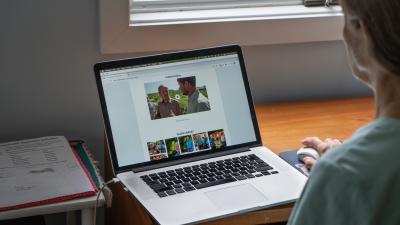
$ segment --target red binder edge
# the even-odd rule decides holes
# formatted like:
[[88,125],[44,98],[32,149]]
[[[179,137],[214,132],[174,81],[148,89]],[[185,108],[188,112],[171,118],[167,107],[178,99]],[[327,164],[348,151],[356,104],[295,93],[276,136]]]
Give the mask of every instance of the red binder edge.
[[5,211],[24,208],[37,206],[44,205],[61,202],[79,198],[93,196],[98,192],[98,190],[87,169],[82,162],[76,152],[71,148],[74,148],[70,146],[70,148],[78,162],[88,178],[91,184],[94,191],[90,191],[79,193],[68,195],[52,198],[38,201],[20,204],[17,205],[4,207],[0,208],[0,212]]

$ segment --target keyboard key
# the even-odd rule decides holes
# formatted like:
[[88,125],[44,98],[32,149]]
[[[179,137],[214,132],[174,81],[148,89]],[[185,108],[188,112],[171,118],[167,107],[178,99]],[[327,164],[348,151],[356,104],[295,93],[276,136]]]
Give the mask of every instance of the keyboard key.
[[193,187],[184,187],[183,189],[188,192],[189,191],[197,190]]
[[162,197],[160,198],[165,197],[168,195],[164,192],[160,192],[158,193],[157,193],[159,197]]
[[273,169],[272,167],[268,166],[264,166],[262,167],[256,167],[256,171],[265,171]]
[[205,179],[200,179],[199,182],[202,183],[206,183],[209,182]]
[[251,174],[246,174],[245,176],[248,178],[255,178],[255,176]]
[[162,192],[173,189],[170,187],[162,187],[164,188],[154,189],[153,188],[154,192],[158,193]]
[[165,192],[169,195],[174,195],[177,193],[173,190],[168,190]]
[[182,193],[186,192],[182,189],[184,188],[179,188],[175,189],[175,192],[178,193]]
[[192,174],[194,173],[190,173],[186,175],[187,178],[195,176]]
[[182,181],[185,182],[190,182],[192,180],[189,178],[183,178]]
[[239,176],[234,177],[238,180],[243,180],[247,179],[246,176],[241,175]]
[[196,185],[201,183],[198,181],[192,181],[190,182],[192,185]]
[[172,182],[166,182],[165,185],[170,186],[174,185],[174,183]]
[[144,179],[148,179],[150,177],[147,175],[142,175],[144,176],[140,176],[140,178]]
[[232,177],[233,178],[228,178],[215,181],[203,183],[196,185],[195,186],[196,189],[200,189],[213,186],[223,184],[232,182],[236,181],[236,179]]
[[210,178],[215,176],[215,174],[211,173],[210,173],[206,175],[206,178]]
[[254,176],[259,177],[263,176],[263,174],[257,174]]
[[146,182],[149,186],[156,185],[156,184],[160,184],[160,182],[156,180],[157,181],[152,181]]
[[153,180],[149,177],[147,178],[142,178],[143,181],[147,183],[152,181]]
[[226,174],[222,177],[227,178],[229,178],[233,176],[230,174]]
[[167,186],[167,185],[159,183],[154,184],[148,185],[151,187],[149,188],[156,189],[161,188]]
[[162,178],[164,179],[157,180],[161,183],[165,183],[168,182],[168,179]]
[[185,187],[190,187],[193,186],[189,183],[182,183],[182,186]]
[[254,154],[251,154],[247,157],[250,159],[259,159],[259,157]]
[[174,172],[172,173],[168,173],[169,178],[170,177],[174,177],[178,176],[178,174]]
[[208,181],[212,182],[210,181],[216,181],[216,179],[212,177],[210,178],[208,178]]
[[271,174],[278,174],[280,172],[276,171],[272,171]]
[[176,184],[172,186],[175,188],[181,188],[183,186],[179,184]]
[[267,171],[261,171],[261,174],[265,175],[269,175],[271,174]]
[[222,175],[217,175],[219,176],[215,176],[215,179],[219,180],[224,179]]
[[208,177],[205,175],[201,175],[197,177],[201,178],[199,179],[204,179]]
[[175,184],[177,184],[184,183],[180,180],[176,180],[172,182]]

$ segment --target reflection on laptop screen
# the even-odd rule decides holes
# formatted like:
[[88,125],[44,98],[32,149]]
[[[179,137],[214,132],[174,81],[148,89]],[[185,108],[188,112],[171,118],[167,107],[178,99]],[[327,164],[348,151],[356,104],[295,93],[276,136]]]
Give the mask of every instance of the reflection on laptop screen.
[[100,71],[101,79],[117,158],[119,166],[124,166],[156,160],[167,159],[183,155],[206,151],[217,151],[226,147],[256,141],[256,137],[247,98],[238,56],[236,53],[225,54],[176,60],[150,64]]

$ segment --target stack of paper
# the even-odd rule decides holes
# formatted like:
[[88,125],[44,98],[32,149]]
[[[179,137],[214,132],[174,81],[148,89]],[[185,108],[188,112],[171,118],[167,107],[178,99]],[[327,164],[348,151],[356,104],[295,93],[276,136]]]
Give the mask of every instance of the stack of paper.
[[0,144],[0,211],[40,205],[69,200],[75,198],[96,195],[97,189],[87,170],[69,144],[65,137],[57,136],[46,137],[19,141],[4,143]]

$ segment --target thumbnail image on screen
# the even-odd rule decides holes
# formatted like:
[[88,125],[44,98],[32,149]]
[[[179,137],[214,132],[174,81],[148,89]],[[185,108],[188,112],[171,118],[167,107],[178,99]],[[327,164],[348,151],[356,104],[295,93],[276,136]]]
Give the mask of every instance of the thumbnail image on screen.
[[196,151],[199,151],[206,150],[210,149],[210,145],[208,136],[206,132],[204,132],[202,133],[194,134],[193,137],[195,145]]
[[167,149],[168,156],[172,157],[179,156],[181,153],[180,146],[178,140],[179,139],[175,137],[173,138],[167,139],[165,140]]
[[205,84],[196,84],[196,76],[190,76],[188,77],[179,77],[176,79],[171,79],[149,83],[145,83],[146,96],[149,109],[149,113],[151,120],[153,120],[200,112],[208,111],[211,110],[208,96],[207,89]]
[[168,157],[166,147],[164,140],[158,140],[160,141],[153,142],[149,142],[148,141],[147,146],[151,160],[157,160],[161,159],[166,158]]
[[212,149],[221,149],[222,147],[226,147],[226,140],[225,135],[223,130],[222,129],[220,130],[209,131],[208,134],[210,140],[210,144]]

